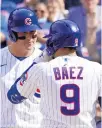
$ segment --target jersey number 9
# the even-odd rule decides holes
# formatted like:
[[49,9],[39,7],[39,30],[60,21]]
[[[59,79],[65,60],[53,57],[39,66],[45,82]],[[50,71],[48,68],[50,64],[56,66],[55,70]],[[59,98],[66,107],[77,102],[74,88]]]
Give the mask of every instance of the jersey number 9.
[[[78,86],[74,84],[65,84],[61,86],[60,91],[60,97],[63,102],[67,104],[70,104],[71,106],[71,103],[74,103],[74,109],[72,109],[70,108],[69,110],[67,106],[69,105],[65,106],[61,106],[60,109],[62,114],[68,116],[73,116],[79,114],[80,110],[80,101],[79,100],[80,90]],[[68,95],[67,97],[67,91],[69,91],[72,90],[73,92],[73,96],[69,97]]]

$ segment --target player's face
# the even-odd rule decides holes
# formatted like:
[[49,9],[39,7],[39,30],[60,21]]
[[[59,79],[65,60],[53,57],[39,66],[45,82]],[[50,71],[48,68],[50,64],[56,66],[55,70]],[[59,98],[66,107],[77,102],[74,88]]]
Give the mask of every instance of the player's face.
[[81,2],[85,8],[89,11],[93,10],[97,7],[96,6],[99,2],[99,0],[81,0]]
[[28,49],[32,49],[32,48],[36,42],[37,40],[37,31],[31,31],[29,32],[20,32],[18,33],[18,37],[20,37],[24,36],[26,38],[23,40],[17,40],[21,43],[19,44],[25,47],[24,48]]

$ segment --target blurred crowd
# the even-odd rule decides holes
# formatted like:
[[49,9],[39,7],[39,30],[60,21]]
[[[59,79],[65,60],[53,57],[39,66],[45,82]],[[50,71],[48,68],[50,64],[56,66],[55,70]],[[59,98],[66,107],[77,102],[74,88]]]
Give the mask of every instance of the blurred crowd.
[[[33,10],[36,14],[38,18],[38,21],[42,29],[38,31],[38,40],[36,46],[42,50],[46,47],[45,46],[46,40],[43,40],[43,36],[49,33],[49,30],[51,23],[57,20],[62,19],[68,19],[73,21],[76,22],[80,29],[82,34],[82,37],[83,47],[77,50],[77,54],[92,61],[96,61],[97,62],[102,63],[102,58],[101,54],[102,54],[101,34],[102,26],[101,28],[102,23],[101,16],[101,0],[2,0],[0,1],[1,7],[1,26],[0,39],[1,48],[3,48],[12,43],[9,38],[7,25],[8,23],[8,18],[10,13],[15,9],[21,7],[27,7]],[[100,109],[97,105],[97,121],[99,117],[99,121],[100,119]]]
[[45,45],[46,41],[39,38],[42,36],[42,37],[50,32],[49,31],[49,30],[51,23],[57,20],[66,18],[75,22],[76,22],[81,30],[82,34],[82,41],[84,45],[85,46],[80,49],[78,49],[77,53],[78,55],[88,59],[94,61],[101,63],[101,52],[102,48],[101,41],[101,23],[102,25],[101,18],[101,0],[1,0],[1,30],[0,34],[1,44],[1,48],[3,48],[6,46],[11,44],[12,43],[9,38],[7,26],[8,18],[9,14],[15,9],[21,7],[27,7],[33,10],[36,14],[38,18],[39,23],[42,29],[38,31],[39,35],[38,40],[38,42],[36,46],[40,48],[42,51],[45,47]]

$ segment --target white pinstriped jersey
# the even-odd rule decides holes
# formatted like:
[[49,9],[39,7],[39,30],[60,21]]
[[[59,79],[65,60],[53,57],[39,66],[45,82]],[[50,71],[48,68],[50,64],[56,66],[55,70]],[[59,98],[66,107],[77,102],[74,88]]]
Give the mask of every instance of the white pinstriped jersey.
[[[20,77],[23,72],[29,67],[34,60],[34,58],[38,57],[43,52],[36,48],[35,49],[32,55],[28,57],[22,61],[21,61],[15,57],[9,52],[8,47],[7,47],[1,50],[1,67],[0,74],[1,78],[0,82],[0,86],[1,92],[0,90],[1,95],[0,100],[1,113],[0,114],[1,118],[0,123],[0,128],[2,127],[5,128],[9,127],[20,128],[18,127],[27,128],[37,128],[38,121],[40,121],[41,113],[40,115],[38,103],[32,103],[33,101],[35,102],[32,97],[32,101],[28,100],[27,100],[22,103],[18,105],[15,105],[10,102],[7,97],[7,93],[11,86],[15,81],[18,77]],[[42,56],[38,58],[37,61],[45,61],[48,59],[43,57],[45,56]],[[19,66],[21,62],[23,63],[23,67],[21,68],[19,68]]]
[[88,60],[81,58],[77,56],[65,56],[61,57],[58,57],[55,59],[49,62],[45,63],[41,63],[34,66],[28,71],[28,78],[21,87],[20,82],[21,80],[17,82],[16,87],[17,85],[17,89],[21,95],[28,98],[33,95],[33,94],[37,87],[40,87],[41,91],[41,95],[40,110],[43,115],[43,119],[41,123],[41,128],[96,128],[95,119],[94,121],[95,114],[95,110],[96,102],[98,98],[98,96],[102,96],[102,87],[101,89],[102,83],[102,66],[96,62],[92,62]]

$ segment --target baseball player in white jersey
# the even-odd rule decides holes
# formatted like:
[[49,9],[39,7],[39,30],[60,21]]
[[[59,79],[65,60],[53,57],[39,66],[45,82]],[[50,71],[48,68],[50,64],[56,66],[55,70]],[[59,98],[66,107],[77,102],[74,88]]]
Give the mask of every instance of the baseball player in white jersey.
[[[25,70],[30,66],[36,57],[38,57],[38,59],[34,61],[47,61],[49,57],[43,55],[44,53],[35,47],[35,45],[37,38],[37,31],[36,31],[39,27],[38,22],[34,13],[30,10],[26,8],[20,8],[15,10],[10,14],[8,22],[8,27],[9,35],[12,41],[16,43],[11,43],[13,44],[9,46],[4,48],[0,51],[1,53],[0,78],[1,76],[0,83],[0,94],[1,92],[0,99],[0,124],[0,128],[37,128],[41,118],[41,115],[39,111],[39,106],[40,94],[41,93],[37,92],[34,94],[36,97],[33,96],[33,98],[29,100],[27,100],[22,103],[18,105],[15,105],[10,102],[7,97],[7,93],[11,86],[15,81],[16,79],[20,77]],[[23,63],[23,67],[22,68],[18,68],[21,66],[19,66],[21,62]],[[25,80],[26,78],[28,76],[25,76]],[[40,90],[38,89],[37,89],[38,91]]]
[[76,53],[76,49],[81,46],[81,34],[79,29],[77,25],[71,21],[67,20],[58,20],[51,25],[50,29],[50,33],[47,37],[49,38],[46,45],[47,45],[47,51],[49,56],[52,55],[54,59],[49,62],[36,64],[37,63],[33,62],[29,69],[24,72],[23,76],[28,73],[28,77],[25,81],[24,77],[19,77],[8,92],[7,97],[8,95],[8,98],[12,103],[17,104],[22,102],[28,98],[32,97],[37,88],[40,88],[41,92],[41,95],[40,110],[43,116],[43,118],[40,125],[41,128],[96,128],[96,125],[94,117],[95,117],[96,111],[95,107],[98,99],[100,104],[101,100],[102,94],[102,66],[96,62],[92,62],[83,58],[77,56]]

